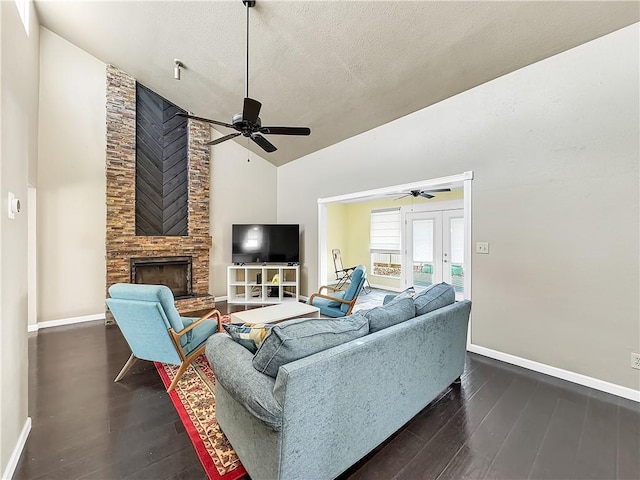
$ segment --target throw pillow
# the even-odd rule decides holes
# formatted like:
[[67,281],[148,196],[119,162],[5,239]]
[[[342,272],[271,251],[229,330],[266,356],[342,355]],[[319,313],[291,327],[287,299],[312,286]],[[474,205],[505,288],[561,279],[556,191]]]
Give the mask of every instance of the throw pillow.
[[432,286],[414,297],[415,315],[419,316],[455,302],[455,292],[453,286],[450,285],[443,282]]
[[277,376],[279,367],[294,361],[364,336],[369,332],[368,318],[360,314],[355,314],[348,317],[338,319],[312,318],[291,320],[275,325],[253,358],[253,365],[255,369],[274,378]]
[[393,301],[400,300],[404,298],[414,298],[415,294],[415,288],[412,286],[403,291],[396,295],[386,295],[383,300],[383,306]]
[[273,326],[269,324],[251,323],[233,323],[229,324],[223,324],[223,327],[231,337],[235,341],[246,348],[253,353],[255,353],[269,333]]
[[[336,291],[338,292],[333,292],[327,293],[327,295],[336,298],[343,299],[345,294],[345,291]],[[335,301],[328,301],[330,302],[326,305],[330,307],[334,307],[338,308],[345,304]]]
[[405,321],[415,317],[415,311],[414,302],[411,297],[406,297],[395,299],[385,305],[368,310],[361,313],[369,319],[369,332],[373,333],[377,331],[382,330],[391,326]]

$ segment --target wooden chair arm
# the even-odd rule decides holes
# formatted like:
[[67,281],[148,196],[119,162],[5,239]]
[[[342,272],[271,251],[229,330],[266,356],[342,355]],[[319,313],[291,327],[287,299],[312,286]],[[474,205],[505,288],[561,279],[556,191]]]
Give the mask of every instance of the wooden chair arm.
[[339,298],[321,294],[319,293],[313,293],[309,300],[309,304],[313,305],[312,304],[312,300],[316,297],[322,298],[342,303],[349,304],[353,303],[357,299],[353,299],[349,301]]
[[318,291],[318,294],[322,294],[321,293],[323,289],[329,290],[333,292],[340,291],[340,289],[335,288],[331,286],[325,285],[324,285],[320,287]]
[[216,316],[217,324],[218,325],[217,332],[223,332],[224,330],[222,326],[221,315],[217,309],[213,309],[203,316],[199,318],[194,322],[179,332],[175,334],[178,339],[209,318],[214,315]]

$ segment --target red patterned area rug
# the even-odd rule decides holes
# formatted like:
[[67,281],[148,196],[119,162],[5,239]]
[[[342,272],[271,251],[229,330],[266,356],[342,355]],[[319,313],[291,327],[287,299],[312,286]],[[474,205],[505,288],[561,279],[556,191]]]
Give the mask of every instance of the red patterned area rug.
[[[181,419],[205,470],[210,480],[236,480],[246,474],[245,470],[232,447],[218,426],[215,415],[215,400],[213,388],[215,383],[214,374],[204,354],[195,360],[187,369],[174,390],[170,393],[170,397]],[[155,362],[156,367],[167,389],[178,370],[177,366]]]

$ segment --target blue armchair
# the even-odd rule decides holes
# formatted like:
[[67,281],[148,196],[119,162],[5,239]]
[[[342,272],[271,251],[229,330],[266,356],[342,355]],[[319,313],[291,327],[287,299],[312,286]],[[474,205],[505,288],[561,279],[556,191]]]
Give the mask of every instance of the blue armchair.
[[[329,286],[321,286],[318,292],[311,295],[307,303],[319,308],[321,314],[334,318],[346,316],[350,314],[367,279],[365,265],[358,265],[351,274],[351,280],[346,290],[342,291]],[[328,292],[323,294],[324,289]]]
[[[118,283],[109,288],[110,299],[105,300],[132,351],[131,356],[114,381],[119,382],[138,359],[167,363],[181,366],[167,391],[172,391],[190,363],[204,352],[206,341],[212,334],[223,331],[220,314],[215,308],[200,318],[181,317],[175,307],[173,294],[168,287],[161,285],[151,285]],[[217,322],[211,319],[212,315],[216,317]]]

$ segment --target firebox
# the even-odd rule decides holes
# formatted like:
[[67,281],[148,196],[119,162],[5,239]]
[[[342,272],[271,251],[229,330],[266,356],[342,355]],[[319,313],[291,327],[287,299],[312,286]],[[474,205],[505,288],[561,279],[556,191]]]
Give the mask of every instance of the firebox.
[[130,258],[131,283],[141,284],[164,285],[171,289],[175,298],[182,298],[192,296],[192,256],[175,256],[173,257]]

